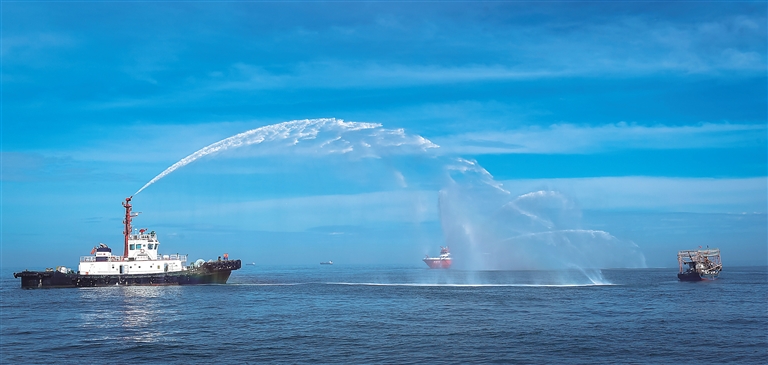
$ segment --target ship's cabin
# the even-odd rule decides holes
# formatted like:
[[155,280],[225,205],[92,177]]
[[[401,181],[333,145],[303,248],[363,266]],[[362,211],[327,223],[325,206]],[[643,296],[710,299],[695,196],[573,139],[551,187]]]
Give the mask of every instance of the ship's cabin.
[[128,260],[154,260],[158,259],[159,242],[156,235],[155,230],[148,233],[146,229],[140,229],[138,234],[133,234],[129,235],[128,246]]
[[102,262],[109,261],[109,257],[112,256],[112,250],[106,245],[102,243],[101,243],[93,249],[92,254],[96,253],[95,254],[95,261],[98,262]]
[[[154,231],[147,233],[147,229],[141,229],[128,235],[128,255],[127,260],[122,256],[116,256],[112,254],[112,249],[102,243],[95,247],[91,252],[91,256],[81,256],[80,263],[105,262],[132,261],[182,261],[178,265],[183,265],[182,263],[187,261],[187,255],[173,254],[160,255],[158,252],[160,244]],[[172,267],[168,266],[168,270],[176,270]],[[177,265],[171,263],[167,265]],[[119,273],[126,273],[122,271]]]

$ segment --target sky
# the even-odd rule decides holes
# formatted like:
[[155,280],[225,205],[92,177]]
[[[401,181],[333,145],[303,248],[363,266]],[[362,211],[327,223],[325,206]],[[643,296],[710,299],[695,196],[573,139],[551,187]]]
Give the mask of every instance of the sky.
[[[5,267],[73,266],[99,242],[121,247],[123,201],[172,165],[206,147],[245,132],[268,137],[207,154],[152,183],[134,197],[135,225],[156,230],[165,250],[208,259],[223,254],[261,265],[307,265],[329,260],[342,264],[393,264],[420,267],[424,254],[437,255],[442,244],[462,245],[473,238],[509,242],[508,234],[537,233],[521,216],[569,217],[536,229],[607,233],[608,243],[579,238],[580,252],[593,254],[602,243],[634,248],[648,267],[677,267],[676,251],[704,246],[720,247],[725,265],[768,265],[768,130],[767,6],[765,2],[388,2],[195,2],[4,2],[0,3],[2,61],[0,263]],[[534,257],[523,255],[505,263],[504,269],[522,268]],[[472,238],[459,227],[495,231]],[[492,213],[510,204],[520,209],[515,215]],[[299,130],[296,121],[311,121]]]

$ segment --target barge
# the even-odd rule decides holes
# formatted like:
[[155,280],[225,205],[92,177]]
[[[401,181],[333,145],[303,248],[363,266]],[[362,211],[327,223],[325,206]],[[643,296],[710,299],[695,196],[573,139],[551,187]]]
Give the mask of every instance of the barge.
[[713,249],[708,248],[696,250],[682,250],[678,252],[679,272],[677,276],[680,281],[690,281],[713,280],[717,278],[722,268],[722,263],[719,249],[715,248]]

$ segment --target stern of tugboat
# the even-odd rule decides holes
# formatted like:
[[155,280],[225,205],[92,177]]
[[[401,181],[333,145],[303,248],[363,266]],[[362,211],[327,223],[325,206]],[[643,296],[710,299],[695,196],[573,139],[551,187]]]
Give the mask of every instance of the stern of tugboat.
[[179,284],[226,284],[230,276],[232,271],[237,270],[241,268],[241,260],[233,260],[211,261],[203,263],[199,267],[189,270],[189,273],[182,280],[181,278]]
[[76,274],[64,273],[52,270],[40,271],[31,271],[25,270],[21,272],[14,273],[14,278],[21,278],[21,288],[25,289],[52,288],[76,287]]

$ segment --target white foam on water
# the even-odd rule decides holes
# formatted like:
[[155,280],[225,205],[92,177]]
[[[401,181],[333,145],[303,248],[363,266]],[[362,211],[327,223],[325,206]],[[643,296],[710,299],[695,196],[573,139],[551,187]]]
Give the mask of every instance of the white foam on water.
[[229,283],[226,285],[235,286],[293,286],[308,285],[312,283],[310,283]]
[[328,282],[323,284],[332,285],[365,286],[381,286],[404,287],[465,287],[472,288],[495,287],[582,287],[605,286],[611,286],[616,285],[611,283],[596,283],[574,284],[441,284],[419,283],[385,283],[363,282],[358,283],[350,282]]

